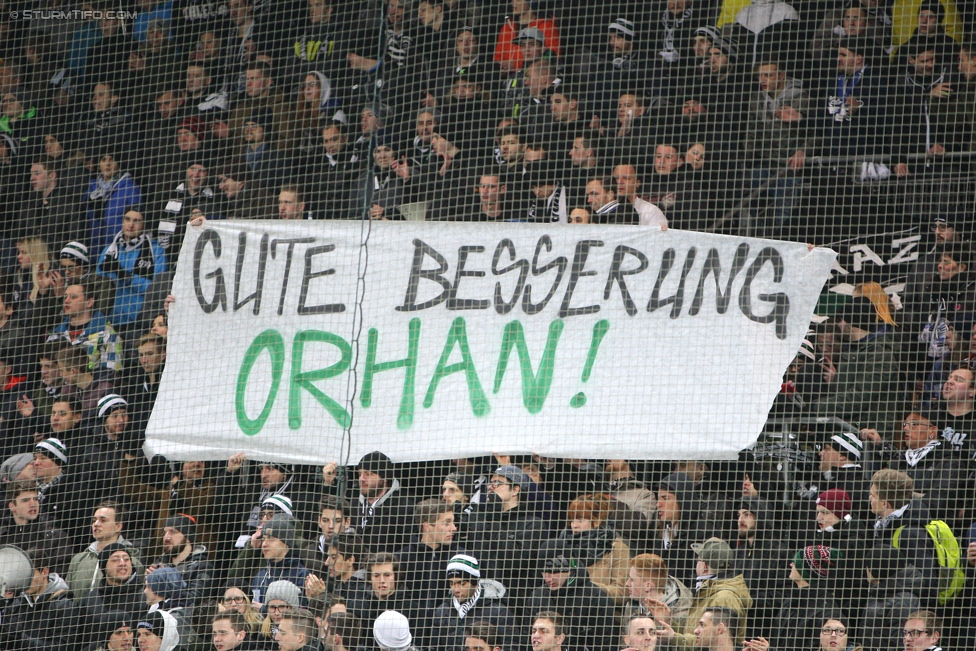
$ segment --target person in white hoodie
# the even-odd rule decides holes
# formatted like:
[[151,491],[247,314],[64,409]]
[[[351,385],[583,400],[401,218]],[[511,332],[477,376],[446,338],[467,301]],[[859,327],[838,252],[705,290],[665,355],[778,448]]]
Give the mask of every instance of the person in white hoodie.
[[176,619],[168,612],[161,610],[157,610],[147,613],[137,624],[137,640],[139,651],[183,651],[186,647],[181,644],[181,640]]
[[3,610],[2,626],[0,626],[0,649],[55,648],[71,622],[72,604],[67,583],[56,573],[52,572],[50,566],[50,552],[44,545],[27,549],[27,554],[33,565],[31,584],[15,597],[6,601]]

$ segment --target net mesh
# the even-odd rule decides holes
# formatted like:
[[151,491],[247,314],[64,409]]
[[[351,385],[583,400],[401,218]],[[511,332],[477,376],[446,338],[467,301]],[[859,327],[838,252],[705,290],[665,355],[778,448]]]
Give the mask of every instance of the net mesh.
[[976,65],[971,6],[957,0],[614,0],[189,0],[90,1],[0,2],[0,461],[6,508],[0,523],[0,649],[411,651],[651,651],[656,648],[873,651],[975,648],[976,286],[971,249]]

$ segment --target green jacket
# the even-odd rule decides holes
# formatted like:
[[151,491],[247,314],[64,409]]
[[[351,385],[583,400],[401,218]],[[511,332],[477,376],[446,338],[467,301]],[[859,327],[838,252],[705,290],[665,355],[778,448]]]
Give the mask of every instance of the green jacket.
[[[86,550],[73,556],[70,562],[66,580],[75,600],[85,597],[94,588],[99,586],[103,575],[99,566],[97,542],[93,542]],[[141,573],[144,568],[141,558],[140,550],[120,536],[117,542],[129,548],[135,573]]]
[[753,605],[753,601],[742,575],[732,576],[728,573],[721,573],[714,578],[706,580],[696,594],[694,600],[682,627],[677,631],[673,642],[680,647],[694,647],[696,638],[694,631],[706,609],[712,607],[724,607],[734,610],[739,616],[739,628],[735,636],[737,647],[744,643],[747,626],[746,614]]

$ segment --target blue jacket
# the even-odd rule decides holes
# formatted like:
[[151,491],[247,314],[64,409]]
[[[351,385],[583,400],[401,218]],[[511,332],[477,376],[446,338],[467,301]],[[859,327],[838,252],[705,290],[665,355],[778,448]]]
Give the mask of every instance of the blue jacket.
[[121,369],[121,353],[122,343],[114,329],[102,313],[96,310],[91,313],[91,319],[82,332],[76,337],[72,338],[69,329],[69,319],[67,318],[60,324],[52,329],[47,341],[65,340],[72,345],[84,345],[89,354],[89,370],[106,369],[112,369],[117,371]]
[[100,255],[96,269],[97,275],[117,281],[115,300],[110,316],[111,322],[118,327],[126,326],[137,319],[143,304],[145,296],[154,276],[167,270],[167,262],[165,253],[157,241],[144,234],[130,241],[125,241],[120,231],[113,241]]
[[305,603],[304,592],[305,578],[310,572],[298,558],[292,556],[290,550],[288,555],[281,561],[270,561],[255,577],[252,582],[252,600],[264,603],[266,600],[265,595],[268,587],[273,581],[284,580],[289,581],[299,587],[302,595],[301,599],[303,607]]
[[124,212],[141,203],[141,192],[129,173],[125,173],[114,184],[110,195],[107,200],[93,195],[98,188],[98,179],[93,179],[90,183],[86,200],[88,246],[90,251],[100,251],[111,244],[114,237],[121,231]]

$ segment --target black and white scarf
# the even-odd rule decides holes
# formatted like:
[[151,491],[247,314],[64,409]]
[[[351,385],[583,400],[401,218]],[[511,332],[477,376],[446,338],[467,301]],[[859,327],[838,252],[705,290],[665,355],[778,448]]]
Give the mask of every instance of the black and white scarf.
[[146,232],[130,240],[124,240],[124,233],[120,231],[115,237],[112,242],[104,251],[104,258],[118,260],[120,253],[138,252],[136,259],[129,272],[134,275],[152,278],[155,274],[156,261],[151,238]]
[[483,592],[483,586],[479,583],[478,587],[474,594],[470,599],[463,603],[460,603],[456,597],[452,597],[453,608],[456,610],[460,619],[464,619],[470,610],[473,609],[482,596]]
[[917,464],[931,452],[940,446],[941,446],[941,442],[937,440],[934,440],[927,443],[924,447],[917,449],[909,449],[904,452],[905,459],[909,466],[914,468]]

